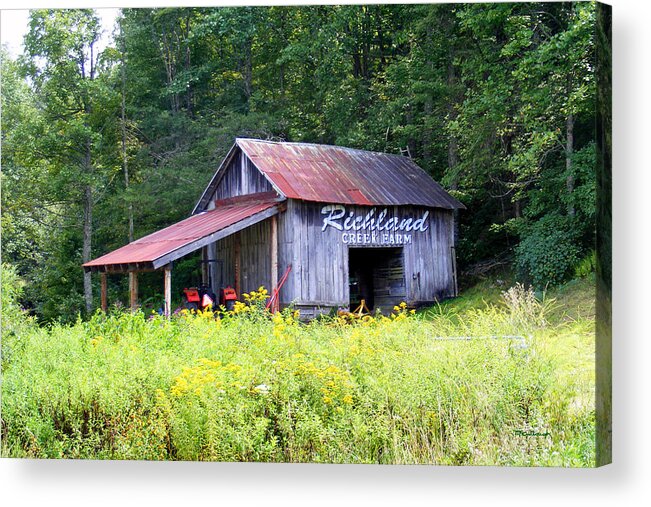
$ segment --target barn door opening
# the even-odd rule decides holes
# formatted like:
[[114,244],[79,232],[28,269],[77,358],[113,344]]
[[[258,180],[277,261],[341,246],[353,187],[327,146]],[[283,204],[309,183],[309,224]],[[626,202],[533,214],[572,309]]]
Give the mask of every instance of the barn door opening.
[[384,313],[390,313],[394,306],[405,300],[406,296],[406,287],[404,275],[403,256],[403,248],[398,246],[393,248],[349,248],[349,273],[350,305],[351,311],[358,307],[362,299],[366,300],[366,304],[371,311],[379,309]]

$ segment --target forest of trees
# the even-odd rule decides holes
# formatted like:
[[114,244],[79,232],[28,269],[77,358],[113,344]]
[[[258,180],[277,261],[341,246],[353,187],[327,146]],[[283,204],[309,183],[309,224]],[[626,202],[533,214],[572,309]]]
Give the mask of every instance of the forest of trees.
[[[24,54],[14,60],[2,51],[2,262],[13,265],[25,282],[24,304],[42,320],[73,319],[96,309],[97,281],[84,274],[80,264],[187,216],[236,136],[331,144],[392,153],[405,152],[468,207],[458,215],[458,261],[461,272],[488,260],[510,263],[519,277],[539,287],[563,281],[595,246],[595,100],[594,55],[595,4],[591,3],[504,3],[470,4],[124,9],[118,17],[110,47],[98,52],[100,23],[94,10],[32,10]],[[114,300],[126,294],[126,276],[110,281]],[[150,292],[162,291],[160,280],[152,278]]]

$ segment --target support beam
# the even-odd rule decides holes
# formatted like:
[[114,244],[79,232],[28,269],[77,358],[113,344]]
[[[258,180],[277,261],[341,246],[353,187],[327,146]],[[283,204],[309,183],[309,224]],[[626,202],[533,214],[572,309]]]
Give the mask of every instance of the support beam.
[[211,288],[215,293],[219,293],[220,287],[224,285],[223,276],[222,261],[217,261],[217,245],[213,243],[206,246],[207,250],[207,255],[209,259],[214,259],[215,261],[208,264],[208,272]]
[[[270,240],[271,246],[271,295],[274,295],[278,285],[278,230],[277,215],[271,216],[271,236]],[[274,312],[278,310],[279,306],[279,299],[277,295],[270,311]]]
[[452,271],[454,286],[454,297],[457,297],[459,295],[458,288],[457,274],[456,257],[456,253],[455,248],[453,245],[451,248]]
[[172,265],[168,264],[164,269],[164,313],[167,318],[171,315],[171,302],[172,294],[171,285]]
[[103,272],[104,273],[100,273],[100,278],[101,292],[100,290],[101,298],[101,308],[103,312],[106,312],[108,307],[107,294],[107,274]]
[[242,297],[241,296],[241,286],[240,282],[241,270],[241,248],[240,233],[237,233],[234,238],[234,278],[235,290],[238,298]]
[[139,274],[135,271],[130,271],[129,274],[130,303],[131,311],[136,311],[138,304],[138,280],[137,275]]
[[208,285],[209,281],[209,271],[210,267],[209,262],[210,258],[208,248],[208,246],[203,246],[201,252],[202,259],[201,270],[202,285]]

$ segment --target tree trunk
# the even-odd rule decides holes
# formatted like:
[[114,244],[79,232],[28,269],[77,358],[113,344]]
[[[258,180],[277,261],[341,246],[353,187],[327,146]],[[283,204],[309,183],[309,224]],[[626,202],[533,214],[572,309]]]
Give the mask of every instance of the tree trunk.
[[[457,81],[456,71],[454,65],[455,51],[452,45],[449,50],[448,63],[447,83],[449,95],[448,104],[448,117],[451,122],[457,118],[457,112],[455,108],[456,96],[455,92]],[[459,176],[457,173],[457,165],[459,164],[458,147],[458,143],[457,139],[454,135],[450,135],[448,142],[448,172],[453,175],[450,186],[451,190],[458,190]],[[454,223],[453,230],[453,239],[454,245],[458,245],[459,231],[459,210],[455,208],[453,211],[453,219]]]
[[[125,185],[125,189],[127,193],[127,199],[131,199],[128,194],[129,188],[129,176],[126,143],[126,109],[125,105],[126,85],[126,80],[125,61],[124,57],[125,53],[124,45],[123,44],[121,59],[121,79],[122,83],[121,98],[121,147],[122,161]],[[132,242],[134,238],[133,206],[131,202],[128,203],[128,241]]]
[[252,46],[253,42],[252,39],[248,39],[245,43],[243,49],[243,53],[242,70],[243,78],[244,90],[247,100],[250,99],[253,94],[252,68],[253,64],[252,59]]
[[371,77],[371,64],[370,60],[371,46],[371,19],[369,6],[362,6],[362,10],[364,14],[362,21],[362,75],[366,83],[368,88]]
[[[185,43],[185,69],[189,77],[191,69],[191,61],[190,38],[191,14],[191,10],[188,10],[188,13],[186,17],[185,36],[184,35]],[[186,105],[188,114],[191,118],[194,114],[193,105],[193,84],[188,80],[186,95]]]
[[[285,65],[284,60],[279,66],[279,82],[280,98],[283,99],[285,98]],[[279,34],[281,40],[285,40],[286,26],[286,10],[281,8],[280,15],[280,19]]]
[[[84,191],[83,235],[82,260],[85,263],[91,260],[92,246],[92,209],[93,205],[92,198],[92,190],[90,184],[86,184]],[[84,271],[84,295],[86,310],[89,314],[92,310],[93,299],[92,288],[92,281],[90,272]],[[90,153],[87,153],[87,159],[90,159]]]
[[[422,155],[426,169],[431,167],[430,162],[432,157],[431,146],[433,135],[432,125],[433,109],[433,99],[432,92],[428,91],[425,99],[423,112],[424,114],[424,123],[422,131]],[[433,29],[429,24],[426,30],[426,44],[428,49],[432,47]],[[428,56],[426,61],[427,72],[434,76],[434,63],[432,60],[431,56]],[[432,52],[428,50],[428,55]]]
[[[160,49],[161,55],[165,67],[167,82],[167,86],[170,87],[174,82],[176,71],[174,57],[172,53],[171,42],[169,43],[167,31],[163,28]],[[179,96],[177,92],[170,94],[170,103],[171,111],[175,114],[179,112]]]
[[575,181],[572,165],[572,159],[574,148],[574,124],[575,122],[574,115],[570,113],[567,118],[566,123],[566,175],[567,173],[566,182],[566,186],[567,190],[570,195],[570,200],[567,211],[569,216],[575,216],[575,208],[571,199],[571,195],[574,189]]
[[384,52],[385,50],[384,35],[382,23],[382,5],[377,5],[375,9],[376,20],[377,28],[377,40],[381,71],[385,69],[387,63],[386,56]]
[[[456,138],[454,136],[450,136],[448,143],[448,168],[452,171],[454,175],[449,186],[451,190],[457,190],[458,188],[459,177],[456,173],[456,167],[459,163],[458,158],[458,146]],[[459,213],[459,209],[455,208],[453,211],[453,219],[454,223],[453,230],[453,239],[454,245],[458,245],[459,231],[459,221],[460,217]]]

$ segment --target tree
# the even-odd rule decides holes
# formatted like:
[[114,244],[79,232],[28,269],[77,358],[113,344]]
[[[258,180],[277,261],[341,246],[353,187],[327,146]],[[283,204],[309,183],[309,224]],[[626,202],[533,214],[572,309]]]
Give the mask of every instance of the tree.
[[[36,272],[43,259],[45,243],[45,230],[53,226],[51,209],[57,205],[50,195],[41,191],[46,185],[45,170],[48,166],[42,162],[41,155],[28,140],[38,138],[45,129],[45,121],[37,108],[34,94],[23,78],[20,67],[4,50],[0,48],[0,73],[2,77],[1,98],[2,170],[0,174],[2,189],[1,196],[2,256],[3,262],[11,262],[21,276]],[[37,295],[27,286],[26,297],[31,300],[31,306],[36,306],[38,299]]]
[[[98,154],[102,141],[106,110],[100,106],[109,99],[110,92],[99,79],[101,70],[96,45],[99,38],[100,24],[95,12],[88,10],[35,10],[30,13],[29,33],[25,36],[26,62],[27,74],[32,82],[44,117],[48,126],[41,138],[33,140],[42,146],[50,165],[48,176],[52,183],[51,188],[61,201],[76,207],[76,203],[81,203],[82,221],[82,263],[92,259],[93,210],[105,172]],[[92,308],[92,287],[90,273],[84,273],[83,280],[84,298],[86,311],[90,312]]]
[[[89,274],[82,279],[78,264],[185,217],[237,136],[334,144],[399,154],[404,151],[468,206],[458,217],[458,258],[460,268],[498,256],[513,260],[530,279],[538,256],[548,248],[543,241],[550,229],[564,237],[556,245],[567,245],[566,265],[589,249],[594,238],[594,107],[593,52],[594,3],[504,3],[473,4],[123,9],[114,46],[97,55],[98,21],[90,10],[33,11],[24,62],[28,83],[22,82],[15,66],[3,60],[3,253],[16,262],[22,276],[30,272],[26,298],[42,301],[41,314],[48,317],[90,309],[92,290]],[[152,296],[160,289],[158,281],[150,287],[143,278],[140,293]],[[555,280],[572,271],[567,265]]]

